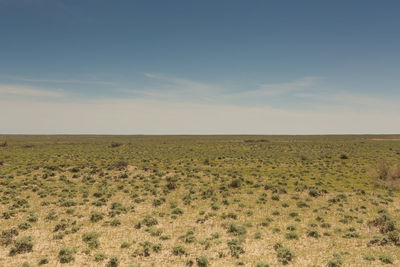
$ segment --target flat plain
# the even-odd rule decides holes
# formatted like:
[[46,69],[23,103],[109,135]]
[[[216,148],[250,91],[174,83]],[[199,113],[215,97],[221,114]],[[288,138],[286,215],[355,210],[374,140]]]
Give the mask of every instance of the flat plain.
[[298,136],[65,136],[60,135],[44,136],[2,135],[0,139],[0,266],[258,266],[400,266],[400,166],[400,135]]

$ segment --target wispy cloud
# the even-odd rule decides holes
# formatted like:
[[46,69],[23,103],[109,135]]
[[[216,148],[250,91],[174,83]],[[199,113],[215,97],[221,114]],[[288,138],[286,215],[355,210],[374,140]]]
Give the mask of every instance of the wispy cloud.
[[328,108],[336,107],[337,108],[350,108],[356,107],[377,110],[385,109],[400,110],[399,104],[400,100],[397,96],[383,97],[376,94],[374,95],[367,95],[359,93],[342,90],[324,90],[318,93],[314,92],[306,92],[296,93],[295,97],[299,99],[306,99],[313,102],[315,104],[313,106],[319,105]]
[[306,76],[291,82],[275,83],[263,83],[259,85],[259,88],[240,93],[249,96],[276,96],[291,93],[302,91],[308,91],[314,88],[318,81],[321,80],[321,77]]
[[[226,87],[222,86],[162,75],[147,73],[146,77],[156,83],[151,83],[145,89],[132,88],[139,94],[129,97],[119,96],[90,98],[84,97],[69,101],[68,95],[63,90],[52,90],[38,87],[0,84],[0,113],[14,114],[10,116],[0,116],[1,131],[9,133],[95,133],[124,134],[188,134],[213,133],[282,134],[359,133],[387,133],[400,131],[399,108],[395,106],[396,99],[376,98],[344,90],[328,90],[318,83],[319,79],[307,77],[279,84],[266,84],[262,87],[239,93]],[[300,108],[295,102],[291,105],[271,105],[274,101],[304,101],[306,108]],[[274,99],[257,105],[253,104],[259,99]]]
[[213,92],[218,92],[224,89],[216,85],[214,85],[207,83],[199,82],[181,78],[167,76],[158,74],[150,73],[145,73],[145,76],[149,78],[162,81],[167,82],[176,86],[176,89],[181,90],[189,91],[204,92],[208,92],[212,91]]
[[301,92],[310,92],[315,90],[322,77],[309,76],[303,77],[293,81],[278,83],[262,83],[257,86],[241,85],[236,85],[235,88],[228,88],[224,86],[169,76],[161,74],[145,73],[144,75],[149,79],[162,82],[162,86],[158,88],[146,88],[146,90],[139,90],[145,95],[151,97],[188,97],[193,98],[198,97],[198,100],[206,100],[221,101],[237,99],[255,99],[259,100],[265,97],[273,97]]
[[12,96],[33,97],[48,97],[57,98],[64,97],[65,95],[64,91],[58,90],[52,90],[40,89],[28,86],[14,85],[0,85],[0,95]]
[[137,92],[145,99],[149,100],[154,99],[165,101],[178,101],[183,99],[188,103],[219,104],[254,105],[261,105],[271,103],[277,98],[285,103],[293,102],[291,110],[296,110],[298,106],[295,101],[300,101],[305,105],[306,109],[312,110],[316,108],[322,108],[327,105],[330,108],[337,108],[346,106],[351,107],[384,107],[388,108],[398,106],[395,102],[399,99],[395,100],[377,96],[369,96],[354,92],[350,90],[343,90],[327,88],[322,82],[324,78],[315,76],[307,76],[291,81],[287,81],[280,83],[262,83],[253,89],[250,85],[237,85],[234,89],[218,85],[184,79],[161,74],[145,73],[144,75],[149,79],[161,82],[159,86],[132,91]]
[[94,85],[114,85],[114,83],[106,81],[96,80],[90,80],[70,79],[48,79],[36,78],[17,76],[8,76],[2,75],[0,78],[9,80],[25,82],[42,83],[66,84],[73,84]]
[[195,102],[204,101],[214,101],[217,97],[223,93],[228,93],[224,87],[208,83],[194,81],[160,74],[148,73],[144,73],[144,76],[150,79],[149,85],[139,88],[127,88],[123,91],[134,93],[146,98],[163,99],[166,101],[174,100],[190,100]]

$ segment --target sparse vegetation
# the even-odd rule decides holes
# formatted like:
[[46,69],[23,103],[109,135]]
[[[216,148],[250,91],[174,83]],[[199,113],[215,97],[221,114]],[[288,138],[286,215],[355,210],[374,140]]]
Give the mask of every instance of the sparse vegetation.
[[397,251],[400,245],[399,206],[400,179],[398,174],[400,141],[376,141],[367,136],[270,136],[266,137],[248,136],[97,136],[89,138],[85,136],[7,136],[7,145],[1,147],[0,162],[0,266],[57,266],[61,264],[77,266],[146,266],[156,265],[175,266],[255,266],[259,267],[287,265],[300,266],[353,266],[398,264],[399,258]]
[[17,254],[28,253],[32,251],[33,245],[32,237],[30,236],[23,236],[25,237],[18,238],[14,243],[9,253],[10,256],[13,256]]

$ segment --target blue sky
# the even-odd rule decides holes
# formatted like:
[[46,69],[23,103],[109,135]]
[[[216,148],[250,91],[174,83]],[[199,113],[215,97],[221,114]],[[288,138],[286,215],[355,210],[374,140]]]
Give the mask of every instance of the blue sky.
[[356,133],[400,133],[400,15],[400,1],[382,1],[356,0],[317,1],[235,1],[176,1],[31,0],[0,0],[0,113],[0,133],[84,133],[117,134],[309,134]]

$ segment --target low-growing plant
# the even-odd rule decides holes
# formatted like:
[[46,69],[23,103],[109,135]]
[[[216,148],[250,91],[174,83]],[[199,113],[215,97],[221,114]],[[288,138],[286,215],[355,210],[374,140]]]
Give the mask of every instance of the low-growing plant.
[[232,234],[236,236],[243,235],[247,234],[245,233],[247,232],[245,227],[234,223],[230,223],[228,228],[227,232]]
[[31,236],[25,236],[18,238],[14,243],[14,244],[9,253],[10,256],[13,256],[17,254],[27,253],[32,252],[33,246],[33,240]]
[[266,262],[257,262],[255,265],[255,267],[269,267],[269,264]]
[[44,257],[40,259],[38,263],[39,266],[44,265],[49,263],[49,260],[45,257]]
[[63,248],[59,251],[58,256],[60,263],[64,264],[65,263],[69,263],[75,260],[74,254],[77,252],[73,249],[67,248]]
[[209,264],[208,258],[205,256],[203,255],[198,257],[197,256],[196,261],[198,266],[201,267],[207,267]]
[[342,256],[340,254],[336,253],[334,253],[332,258],[330,259],[328,263],[328,267],[337,267],[342,266],[343,262]]
[[187,252],[185,248],[186,247],[184,247],[180,245],[174,245],[172,251],[173,249],[173,254],[179,256],[179,255],[183,255],[187,254]]
[[94,231],[90,232],[83,234],[82,239],[85,243],[87,243],[89,248],[93,249],[98,248],[100,243],[99,242],[98,237],[101,235],[97,232]]
[[108,264],[107,262],[107,267],[117,267],[119,265],[120,261],[118,257],[114,256],[110,257]]
[[280,243],[276,243],[274,246],[274,248],[277,254],[278,261],[285,265],[292,261],[294,258],[294,254],[289,248],[285,247]]
[[94,255],[94,258],[95,262],[100,262],[106,259],[106,255],[103,253],[98,253]]
[[97,222],[101,221],[104,218],[105,214],[101,212],[92,211],[90,217],[90,221],[94,223]]
[[394,261],[393,257],[389,254],[380,254],[379,257],[379,259],[382,263],[387,264],[393,264],[394,262]]
[[244,254],[245,252],[245,251],[242,245],[242,240],[236,239],[230,239],[232,240],[228,240],[227,243],[230,250],[231,254],[232,257],[239,258],[241,254]]

